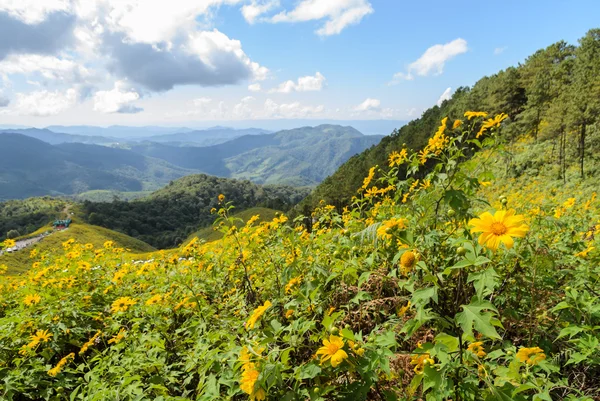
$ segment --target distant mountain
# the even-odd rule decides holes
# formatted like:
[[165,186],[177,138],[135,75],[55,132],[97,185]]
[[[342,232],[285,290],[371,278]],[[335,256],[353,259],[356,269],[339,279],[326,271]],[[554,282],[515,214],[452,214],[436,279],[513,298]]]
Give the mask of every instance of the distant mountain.
[[141,138],[159,135],[165,135],[192,131],[191,129],[183,127],[170,127],[148,126],[140,127],[118,126],[116,125],[107,127],[87,126],[83,125],[81,126],[50,126],[45,127],[51,131],[72,134],[90,136],[100,136],[120,138]]
[[98,144],[106,145],[114,143],[119,141],[119,139],[99,136],[92,136],[71,134],[67,134],[59,132],[55,132],[48,129],[27,128],[25,129],[6,129],[0,130],[0,135],[6,133],[19,134],[28,136],[46,142],[50,144],[71,143]]
[[331,125],[321,125],[316,127],[304,127],[272,134],[243,136],[222,144],[205,147],[191,147],[183,148],[151,142],[142,143],[131,146],[131,150],[144,155],[162,159],[179,166],[204,172],[208,174],[226,177],[249,179],[257,183],[284,184],[300,186],[317,184],[334,172],[336,168],[352,156],[378,143],[382,136],[365,136],[354,128]]
[[103,146],[72,143],[53,145],[25,135],[7,133],[0,135],[0,200],[46,195],[75,194],[96,189],[108,189],[120,191],[136,191],[157,189],[172,180],[195,172],[179,167],[175,167],[164,161],[147,157],[128,150],[111,148]]
[[208,129],[183,132],[172,134],[158,135],[142,138],[149,141],[175,145],[208,146],[220,144],[245,135],[258,135],[271,133],[271,131],[253,128],[241,129],[236,129],[224,127],[214,127]]

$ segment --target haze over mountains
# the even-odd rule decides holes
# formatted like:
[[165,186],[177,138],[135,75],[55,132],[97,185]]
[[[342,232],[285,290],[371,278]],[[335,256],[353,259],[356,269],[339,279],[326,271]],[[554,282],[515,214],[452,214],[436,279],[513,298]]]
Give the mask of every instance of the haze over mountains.
[[[66,130],[72,133],[56,132],[50,128],[42,129],[29,128],[0,130],[0,200],[46,195],[71,195],[93,190],[109,190],[126,192],[155,190],[175,179],[189,174],[202,173],[224,177],[249,179],[257,183],[309,186],[318,184],[352,156],[378,143],[382,136],[364,135],[354,128],[335,125],[323,125],[315,127],[305,127],[273,133],[263,129],[250,128],[238,130],[225,127],[215,127],[205,130],[174,129],[161,127],[151,127],[147,132],[160,134],[141,136],[139,127],[102,128],[95,133],[111,133],[111,136],[91,135],[89,129],[85,135],[75,133],[79,127],[51,127]],[[129,132],[131,137],[118,137]]]

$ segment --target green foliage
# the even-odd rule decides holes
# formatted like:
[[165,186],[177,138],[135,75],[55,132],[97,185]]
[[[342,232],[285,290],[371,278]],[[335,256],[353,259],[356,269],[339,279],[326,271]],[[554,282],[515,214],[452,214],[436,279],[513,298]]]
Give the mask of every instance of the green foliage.
[[284,211],[288,210],[308,194],[308,189],[266,185],[262,186],[246,181],[209,176],[201,174],[188,176],[172,182],[164,188],[155,192],[149,197],[127,202],[118,200],[108,203],[100,203],[85,201],[82,206],[84,219],[91,224],[103,226],[139,239],[158,248],[166,248],[173,247],[181,243],[200,228],[212,224],[215,218],[210,209],[218,207],[218,194],[224,194],[228,200],[233,201],[239,211],[258,206]]
[[576,164],[580,167],[580,176],[594,174],[595,166],[589,159],[599,147],[588,139],[590,130],[596,130],[600,108],[600,29],[591,29],[579,42],[579,46],[571,46],[562,41],[538,51],[517,67],[511,67],[494,75],[482,78],[471,88],[458,88],[450,100],[426,110],[421,117],[412,121],[386,137],[377,145],[351,158],[333,174],[316,187],[312,194],[297,207],[294,214],[306,214],[316,207],[320,199],[340,209],[350,203],[370,167],[376,165],[387,169],[387,155],[404,147],[418,151],[424,147],[441,118],[447,116],[452,120],[462,117],[465,111],[484,110],[492,114],[507,113],[510,118],[503,128],[502,135],[509,140],[525,134],[530,134],[542,141],[551,141],[558,150],[555,157],[564,168],[556,177],[565,180],[564,171],[568,166]]
[[30,234],[54,219],[60,217],[66,204],[65,200],[56,199],[48,197],[33,198],[22,200],[15,200],[4,202],[0,202],[0,242],[7,238],[8,231],[16,231],[19,233],[17,236]]

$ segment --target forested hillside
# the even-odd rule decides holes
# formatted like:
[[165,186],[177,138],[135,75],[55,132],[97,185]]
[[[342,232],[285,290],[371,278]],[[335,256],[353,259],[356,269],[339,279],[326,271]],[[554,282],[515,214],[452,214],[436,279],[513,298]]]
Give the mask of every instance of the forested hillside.
[[192,233],[203,227],[210,225],[217,217],[212,209],[219,206],[218,195],[222,194],[236,206],[236,212],[253,207],[263,207],[286,211],[306,196],[310,190],[306,188],[296,188],[285,186],[261,186],[246,180],[221,178],[200,174],[187,176],[173,182],[146,198],[130,201],[116,201],[108,203],[84,201],[82,207],[84,217],[90,224],[97,225],[121,232],[150,244],[157,248],[169,248],[180,244]]
[[246,135],[218,145],[203,147],[180,147],[162,143],[148,142],[130,146],[131,150],[146,156],[165,160],[175,165],[223,177],[246,179],[262,184],[283,184],[299,186],[315,185],[331,174],[347,159],[380,142],[381,136],[365,136],[354,128],[331,125],[321,125],[316,127],[305,127],[277,132],[273,134],[253,135]]
[[[592,29],[582,38],[577,46],[561,41],[540,50],[529,57],[520,65],[506,69],[492,76],[482,78],[472,87],[459,87],[450,100],[425,111],[422,116],[382,139],[378,145],[351,158],[318,186],[308,199],[300,205],[299,211],[313,209],[321,199],[339,207],[348,204],[362,184],[362,180],[372,166],[377,165],[387,169],[389,153],[405,148],[419,150],[423,148],[443,117],[449,117],[450,121],[461,118],[466,110],[484,110],[491,114],[506,113],[509,117],[503,130],[503,136],[509,139],[521,134],[530,134],[538,141],[551,141],[556,151],[556,161],[563,166],[563,171],[569,166],[578,165],[582,177],[599,173],[593,150],[599,148],[589,140],[591,133],[597,131],[600,108],[600,29]],[[556,179],[563,177],[565,173],[560,173]]]

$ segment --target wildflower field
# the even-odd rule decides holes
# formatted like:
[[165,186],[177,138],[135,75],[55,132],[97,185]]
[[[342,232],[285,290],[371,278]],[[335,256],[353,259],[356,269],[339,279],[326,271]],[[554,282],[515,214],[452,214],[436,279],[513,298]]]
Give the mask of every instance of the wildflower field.
[[600,400],[600,256],[597,239],[600,219],[594,188],[583,182],[561,186],[504,175],[506,156],[532,145],[526,137],[511,145],[503,143],[499,134],[506,115],[489,116],[482,112],[467,112],[462,120],[443,121],[424,149],[417,153],[406,149],[390,154],[388,169],[373,166],[350,207],[340,210],[323,202],[313,215],[289,221],[283,214],[261,223],[256,215],[243,222],[231,216],[235,207],[222,195],[215,225],[224,238],[207,244],[195,238],[178,249],[135,256],[108,240],[101,247],[69,238],[57,250],[30,254],[31,269],[21,275],[5,275],[0,278],[0,398],[10,400],[564,400]]

